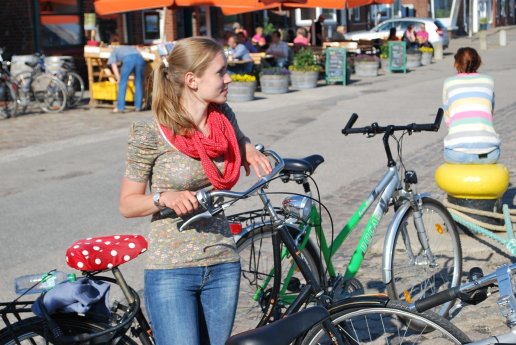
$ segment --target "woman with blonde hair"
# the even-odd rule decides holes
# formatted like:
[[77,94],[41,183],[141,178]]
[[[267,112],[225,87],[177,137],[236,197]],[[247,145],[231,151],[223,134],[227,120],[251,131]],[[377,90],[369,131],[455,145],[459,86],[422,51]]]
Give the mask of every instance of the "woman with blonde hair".
[[[258,176],[271,171],[271,166],[267,158],[257,151],[240,129],[233,112],[226,102],[228,87],[231,80],[227,72],[227,63],[222,46],[209,37],[192,37],[177,41],[172,51],[154,71],[152,106],[155,118],[151,121],[137,121],[132,125],[129,137],[126,167],[120,194],[120,211],[126,217],[143,217],[152,215],[149,235],[149,246],[144,276],[144,297],[157,345],[171,344],[180,345],[204,344],[223,345],[230,334],[237,304],[240,275],[239,258],[227,220],[223,214],[193,224],[183,231],[178,231],[181,224],[199,211],[195,192],[203,188],[230,189],[238,182],[241,164],[248,175],[251,165]],[[159,211],[165,208],[173,209],[175,215],[162,216]],[[145,193],[149,184],[151,194]]]

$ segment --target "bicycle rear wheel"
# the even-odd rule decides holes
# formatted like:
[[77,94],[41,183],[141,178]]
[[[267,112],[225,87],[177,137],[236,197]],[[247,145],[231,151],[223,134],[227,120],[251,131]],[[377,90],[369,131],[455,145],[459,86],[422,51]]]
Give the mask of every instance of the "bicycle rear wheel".
[[[470,342],[468,336],[450,322],[437,314],[430,312],[418,313],[410,311],[406,303],[392,300],[385,304],[380,298],[369,296],[351,298],[336,306],[331,308],[330,313],[333,323],[338,329],[346,344],[356,345],[361,344],[425,344],[429,345],[464,344]],[[309,331],[300,344],[306,345],[331,344],[325,331],[319,324]],[[410,326],[413,321],[424,327],[421,331],[414,331]]]
[[67,107],[71,108],[75,107],[80,104],[83,98],[85,86],[83,81],[81,77],[76,73],[71,71],[65,73],[62,81],[65,84],[67,93]]
[[[18,322],[12,325],[12,330],[5,328],[0,332],[0,345],[14,345],[19,342],[21,345],[48,344],[59,344],[52,336],[45,321],[39,317],[32,317]],[[65,336],[71,336],[83,333],[91,333],[101,331],[109,328],[109,326],[101,323],[98,323],[85,317],[69,314],[71,315],[56,315],[54,319],[60,327]],[[99,344],[106,344],[117,343],[109,336],[100,336],[90,343]],[[137,343],[127,336],[125,335],[114,339],[118,340],[117,344],[128,345],[136,345]]]
[[[391,298],[405,301],[409,303],[451,287],[456,286],[460,283],[462,272],[462,250],[459,235],[455,223],[444,206],[436,200],[429,198],[423,198],[421,207],[422,219],[428,240],[430,250],[435,260],[431,261],[428,255],[423,249],[419,240],[414,221],[414,213],[411,208],[405,214],[396,233],[394,250],[391,254],[391,269],[393,273],[393,279],[386,287]],[[444,317],[448,317],[448,313],[453,304],[453,300],[433,309],[433,311]]]
[[[238,305],[233,330],[233,334],[241,332],[256,327],[269,303],[270,292],[272,288],[274,279],[274,270],[272,240],[273,228],[269,225],[262,225],[245,235],[237,241],[237,249],[240,255],[241,267],[241,278]],[[296,298],[298,293],[305,282],[304,278],[297,269],[291,256],[287,254],[282,261],[282,281],[280,291],[276,304],[286,307]],[[323,273],[322,266],[317,249],[312,242],[308,241],[305,247],[301,252],[301,256],[306,262],[316,278],[320,281]],[[294,238],[299,234],[299,229],[291,225],[287,227]],[[291,280],[285,280],[289,271],[293,272]]]
[[0,118],[7,118],[15,116],[17,107],[17,99],[15,90],[11,84],[5,80],[0,79]]
[[60,112],[65,108],[67,100],[67,92],[66,87],[63,82],[56,77],[47,73],[36,76],[31,86],[36,101],[42,110],[46,112]]

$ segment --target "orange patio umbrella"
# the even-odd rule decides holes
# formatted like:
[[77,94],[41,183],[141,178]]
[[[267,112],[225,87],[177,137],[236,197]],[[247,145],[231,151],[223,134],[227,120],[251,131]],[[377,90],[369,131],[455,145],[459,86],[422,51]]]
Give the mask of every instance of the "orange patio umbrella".
[[94,4],[96,14],[103,15],[135,11],[157,8],[169,7],[174,6],[174,7],[207,6],[217,6],[236,5],[241,2],[237,0],[95,0]]
[[318,7],[323,8],[343,9],[347,0],[269,0],[239,0],[238,4],[232,5],[231,4],[219,5],[221,8],[224,15],[231,15],[262,10],[273,9],[277,9],[308,8],[314,8]]
[[392,4],[394,0],[347,0],[347,8],[353,8],[365,6],[375,4]]

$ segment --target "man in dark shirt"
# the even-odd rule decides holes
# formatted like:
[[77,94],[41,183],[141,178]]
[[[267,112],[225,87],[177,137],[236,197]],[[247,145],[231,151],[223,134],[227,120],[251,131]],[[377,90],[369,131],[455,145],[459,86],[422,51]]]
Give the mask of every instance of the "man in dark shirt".
[[325,18],[323,14],[322,13],[314,23],[315,31],[315,45],[318,46],[322,46],[323,40],[324,42],[323,27]]

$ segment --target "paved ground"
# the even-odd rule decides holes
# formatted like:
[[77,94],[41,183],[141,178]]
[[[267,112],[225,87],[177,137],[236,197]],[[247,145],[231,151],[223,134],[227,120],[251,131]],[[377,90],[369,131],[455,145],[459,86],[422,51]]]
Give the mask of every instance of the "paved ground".
[[[295,132],[302,136],[306,131],[315,132],[313,141],[324,141],[328,128],[334,129],[328,112],[341,108],[362,114],[370,109],[372,114],[383,106],[375,103],[375,94],[393,95],[397,88],[402,88],[411,100],[402,106],[419,114],[426,105],[425,98],[433,97],[439,101],[440,95],[424,94],[425,89],[435,78],[440,81],[452,73],[451,64],[452,54],[458,47],[468,45],[479,48],[478,37],[468,38],[453,39],[443,60],[404,75],[387,75],[372,79],[355,80],[352,76],[353,84],[346,86],[327,86],[308,91],[292,92],[286,95],[265,95],[257,93],[257,101],[232,105],[237,112],[249,113],[282,109],[290,105],[292,113],[298,108],[300,113],[310,111],[318,114],[316,119],[302,117],[296,120],[299,127]],[[97,136],[125,131],[134,119],[151,116],[150,112],[114,114],[107,109],[90,109],[85,106],[75,110],[68,110],[59,114],[29,114],[0,122],[0,162],[12,160],[16,157],[29,156],[35,152],[52,148],[74,138],[93,140]],[[321,181],[324,201],[330,210],[338,212],[337,229],[365,196],[381,172],[380,168],[383,164],[360,167],[360,163],[367,157],[367,148],[360,146],[359,137],[355,142],[349,139],[361,154],[355,156],[343,154],[340,160],[345,161],[356,170],[355,179],[349,179],[345,186],[331,190],[331,179],[340,177],[334,174]],[[486,302],[478,306],[469,306],[458,310],[453,320],[459,327],[467,331],[474,339],[506,328],[498,316],[495,295]],[[422,145],[414,142],[414,148],[406,147],[411,154],[406,164],[417,168],[420,183],[419,190],[433,192],[439,199],[442,195],[433,182],[433,172],[441,162],[442,141],[434,140]],[[484,71],[501,76],[506,72],[508,76],[513,76],[516,65],[516,29],[508,28],[508,47],[498,47],[498,29],[488,32],[488,51],[481,51],[485,64]],[[501,161],[510,168],[512,182],[516,177],[516,140],[514,133],[516,101],[506,97],[496,111],[496,128],[502,138],[503,144]],[[461,234],[466,270],[474,266],[481,266],[487,271],[512,259],[503,254],[503,248],[483,240],[478,241]],[[282,117],[278,116],[278,122],[271,121],[268,129],[257,126],[258,132],[292,155],[299,150],[300,146],[315,146],[308,136],[302,143],[283,140],[289,130],[282,127]],[[383,290],[377,268],[380,264],[381,245],[375,244],[357,277],[372,291]],[[503,95],[514,93],[511,88],[515,79],[504,81],[497,79],[497,92]],[[514,208],[515,190],[512,185],[503,199]],[[350,168],[328,158],[327,163],[337,171]],[[352,254],[344,249],[337,261],[342,262]],[[245,123],[252,125],[259,122],[260,118],[248,118]],[[0,190],[0,194],[10,193],[7,182]],[[346,150],[335,148],[335,157]],[[414,86],[412,94],[406,87],[407,83]],[[382,240],[382,231],[378,231],[377,239]],[[338,122],[344,124],[347,117]],[[355,237],[350,245],[357,242]],[[430,116],[434,111],[426,111]]]

